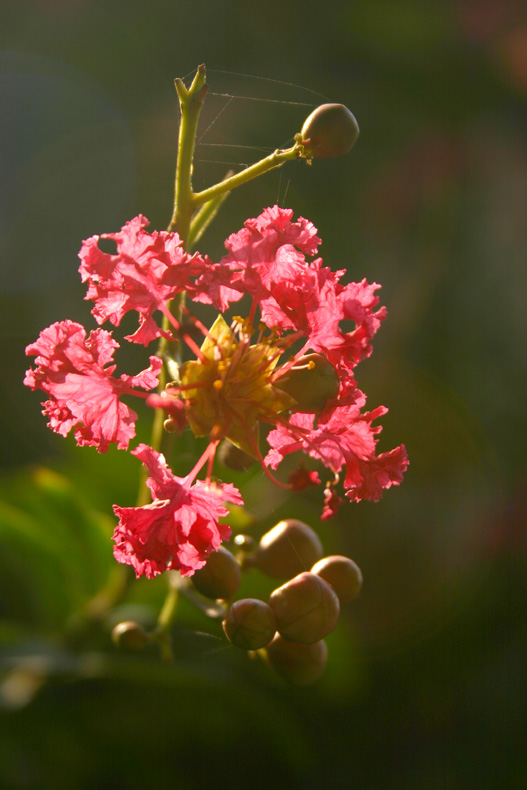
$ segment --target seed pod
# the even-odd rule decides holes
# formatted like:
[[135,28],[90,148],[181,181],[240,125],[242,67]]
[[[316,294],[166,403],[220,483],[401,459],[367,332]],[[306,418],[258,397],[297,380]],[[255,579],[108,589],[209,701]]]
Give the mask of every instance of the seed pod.
[[229,599],[236,593],[241,583],[241,571],[239,566],[232,554],[222,546],[210,555],[205,566],[194,573],[190,580],[198,591],[207,597],[214,599]]
[[274,613],[269,605],[259,599],[240,599],[231,605],[223,622],[223,628],[228,639],[234,646],[247,650],[257,650],[267,645],[273,638],[276,632],[276,621]]
[[257,550],[251,559],[253,563],[264,573],[272,578],[283,579],[289,579],[313,565],[323,554],[323,548],[319,537],[307,524],[295,519],[287,519],[282,521],[262,536]]
[[304,144],[306,152],[306,158],[330,158],[339,156],[349,151],[359,136],[359,129],[356,119],[349,109],[343,105],[330,103],[321,105],[312,112],[305,121],[300,132],[300,139]]
[[310,684],[317,680],[323,673],[327,663],[328,653],[326,643],[322,640],[308,645],[290,642],[277,634],[271,643],[264,649],[263,653],[268,664],[284,679],[291,684],[301,686]]
[[135,652],[143,649],[146,645],[147,639],[144,629],[137,623],[133,621],[123,621],[115,626],[112,630],[112,640],[117,647],[126,651]]
[[339,390],[339,378],[333,365],[322,354],[313,353],[302,356],[293,368],[283,376],[279,377],[276,382],[276,386],[294,398],[298,405],[298,411],[306,413],[316,413],[322,411],[328,400],[336,397]]
[[358,594],[362,585],[362,574],[358,566],[350,559],[344,556],[338,555],[334,555],[323,558],[319,561],[311,568],[311,572],[325,580],[334,590],[338,597],[341,606],[353,600]]
[[339,601],[335,591],[320,577],[310,573],[304,572],[272,592],[269,600],[269,604],[275,613],[278,631],[288,641],[312,644],[320,640],[334,630],[338,622],[340,610]]

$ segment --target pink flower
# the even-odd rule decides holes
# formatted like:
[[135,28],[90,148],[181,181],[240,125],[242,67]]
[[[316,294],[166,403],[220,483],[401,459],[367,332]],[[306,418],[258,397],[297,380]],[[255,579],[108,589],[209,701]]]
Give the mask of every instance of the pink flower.
[[119,562],[132,565],[138,577],[144,575],[149,579],[169,569],[179,570],[182,575],[191,575],[205,564],[210,553],[217,550],[223,541],[231,535],[230,526],[218,523],[219,518],[227,515],[228,511],[223,502],[227,501],[236,504],[244,504],[240,494],[233,485],[209,483],[198,480],[193,483],[196,468],[185,478],[176,477],[167,465],[164,456],[143,443],[131,452],[147,466],[151,476],[147,482],[154,499],[151,504],[140,507],[124,507],[114,506],[114,511],[120,519],[113,536],[115,542],[114,555]]
[[[80,251],[82,280],[88,282],[87,298],[96,302],[92,311],[99,323],[109,319],[116,326],[130,309],[139,313],[139,329],[126,339],[146,345],[155,338],[173,336],[159,327],[153,315],[159,310],[178,331],[178,341],[186,343],[194,358],[185,353],[178,364],[165,353],[170,386],[148,397],[135,389],[154,390],[162,364],[159,358],[151,357],[151,367],[135,377],[114,378],[113,352],[118,345],[104,329],[87,334],[79,324],[69,321],[53,324],[26,351],[37,356],[37,369],[27,371],[25,384],[50,396],[44,407],[51,428],[65,436],[74,427],[78,444],[92,444],[103,452],[111,441],[126,449],[135,432],[136,413],[119,400],[122,394],[138,395],[167,413],[166,429],[180,432],[187,424],[196,437],[208,437],[209,444],[199,463],[186,478],[175,478],[159,454],[142,444],[135,453],[150,468],[154,503],[143,508],[115,508],[120,520],[116,533],[116,557],[134,566],[137,573],[150,576],[172,567],[191,574],[226,535],[217,518],[225,513],[222,501],[239,501],[239,492],[231,486],[210,484],[217,443],[225,438],[260,462],[269,478],[286,456],[298,451],[325,465],[333,475],[325,486],[323,519],[336,513],[343,499],[335,490],[341,476],[348,500],[378,500],[385,489],[400,483],[408,463],[404,445],[377,455],[378,428],[372,423],[386,412],[384,406],[365,412],[366,397],[357,387],[353,368],[371,353],[371,341],[387,314],[376,293],[380,286],[365,280],[343,284],[345,269],[333,270],[315,257],[320,243],[315,226],[304,218],[293,219],[293,211],[273,206],[226,239],[226,255],[217,263],[185,252],[177,233],[144,231],[148,221],[141,214],[116,233],[90,237]],[[191,301],[212,304],[222,312],[245,297],[250,301],[248,315],[226,321],[221,313],[208,328],[190,312]],[[291,475],[289,484],[277,483],[298,490],[321,483],[316,471],[303,469]],[[183,326],[169,312],[169,301],[181,291],[187,294]],[[260,425],[270,425],[268,455],[263,459],[260,450]],[[115,255],[99,249],[100,238],[116,243]],[[207,464],[206,481],[194,481],[203,465]],[[195,340],[196,330],[204,336],[201,346]]]
[[[319,416],[315,427],[315,415],[297,414],[292,416],[288,425],[280,425],[267,436],[271,449],[264,460],[275,470],[286,455],[298,451],[303,451],[313,458],[319,460],[337,476],[344,466],[345,470],[344,485],[347,497],[352,501],[368,500],[379,501],[384,489],[402,482],[403,474],[408,465],[406,450],[402,445],[389,452],[376,455],[376,436],[382,427],[373,427],[371,422],[388,411],[382,406],[371,412],[361,413],[360,408],[365,399],[357,389],[355,404],[325,409]],[[329,507],[329,498],[326,504],[326,514],[336,512],[333,504]],[[338,502],[331,491],[331,503]]]
[[[275,470],[285,456],[298,450],[325,464],[337,479],[345,468],[344,487],[349,500],[379,499],[384,489],[400,483],[408,462],[404,446],[378,455],[376,448],[379,429],[371,423],[387,411],[382,407],[362,414],[367,399],[357,386],[353,373],[355,366],[372,352],[370,342],[386,316],[386,308],[378,307],[377,284],[364,281],[341,284],[344,271],[324,267],[320,258],[310,261],[305,257],[316,253],[320,241],[312,224],[301,218],[294,223],[291,211],[275,207],[246,222],[243,229],[226,240],[227,255],[217,264],[208,264],[189,291],[195,301],[211,303],[223,310],[246,294],[253,300],[248,319],[235,319],[230,328],[220,316],[207,332],[197,360],[187,361],[180,369],[180,386],[173,391],[184,401],[189,424],[196,436],[225,437]],[[258,429],[260,422],[274,426],[267,438],[271,449],[264,460],[258,454]],[[324,518],[334,515],[343,499],[331,489],[326,491]],[[289,479],[293,488],[315,482],[316,478],[296,475]],[[292,356],[287,354],[294,342],[297,350]]]
[[242,230],[229,236],[225,243],[228,253],[218,264],[209,264],[196,283],[194,292],[196,300],[213,304],[223,312],[230,303],[237,301],[245,294],[250,294],[257,303],[269,297],[273,281],[284,279],[288,268],[304,267],[306,254],[311,255],[316,253],[320,240],[312,223],[302,217],[292,223],[293,211],[276,206],[264,210],[260,216],[246,221]]
[[24,383],[32,389],[41,389],[50,397],[44,404],[43,413],[49,417],[48,426],[65,437],[74,426],[77,444],[96,446],[99,452],[106,452],[110,443],[116,443],[119,449],[126,449],[135,432],[136,413],[119,399],[122,394],[141,395],[133,390],[138,386],[146,391],[157,387],[162,361],[154,356],[150,357],[151,366],[134,377],[124,375],[117,379],[112,376],[116,365],[109,365],[113,360],[114,350],[120,346],[105,329],[93,330],[87,338],[85,329],[79,324],[70,320],[55,323],[41,332],[37,341],[26,348],[26,355],[36,355],[36,368],[27,370]]
[[[265,209],[259,217],[246,221],[243,229],[229,237],[225,243],[228,253],[216,264],[208,263],[190,291],[194,300],[213,304],[222,311],[246,294],[253,298],[252,315],[259,307],[261,319],[267,326],[281,333],[292,331],[306,338],[306,347],[327,355],[335,365],[346,365],[349,371],[362,359],[371,353],[370,341],[386,316],[386,308],[374,309],[380,301],[374,292],[381,286],[365,281],[343,285],[339,283],[346,270],[333,271],[328,267],[323,267],[320,257],[311,262],[305,257],[315,255],[321,242],[314,225],[303,218],[292,221],[293,211],[276,207]],[[345,320],[355,322],[355,327],[346,333],[340,325]]]
[[[146,346],[154,339],[163,335],[171,337],[170,333],[161,331],[153,318],[154,311],[166,309],[166,302],[190,286],[190,276],[200,274],[205,263],[197,255],[191,256],[182,249],[182,242],[177,233],[161,232],[147,233],[144,229],[149,223],[145,216],[139,215],[124,226],[120,232],[91,237],[84,242],[79,255],[82,262],[79,268],[83,282],[88,281],[87,299],[96,302],[92,312],[100,325],[106,320],[117,326],[127,311],[134,310],[138,312],[140,321],[138,330],[126,339]],[[117,244],[117,253],[113,255],[99,250],[98,243],[100,238],[112,240]]]

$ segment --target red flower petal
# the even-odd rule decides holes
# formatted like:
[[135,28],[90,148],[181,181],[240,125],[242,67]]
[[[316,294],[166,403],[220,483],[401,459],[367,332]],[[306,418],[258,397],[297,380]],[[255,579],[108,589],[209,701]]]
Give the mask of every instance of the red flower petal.
[[[161,330],[153,319],[154,312],[161,309],[175,294],[188,288],[191,282],[190,275],[196,275],[201,272],[203,261],[199,256],[191,256],[182,249],[182,242],[177,233],[160,232],[148,233],[143,228],[149,224],[144,216],[140,215],[123,226],[120,232],[91,237],[84,242],[79,255],[82,261],[79,270],[83,282],[88,282],[87,299],[96,302],[92,312],[99,324],[107,320],[117,326],[128,311],[133,310],[138,311],[140,322],[139,329],[125,339],[146,345],[157,337],[171,335]],[[98,244],[100,238],[113,240],[117,246],[117,253],[112,255],[99,249]]]
[[27,371],[24,383],[33,389],[41,389],[51,398],[44,403],[44,412],[49,418],[48,426],[65,437],[75,425],[75,436],[78,444],[95,446],[101,452],[106,452],[110,443],[116,443],[119,449],[127,449],[130,440],[135,434],[136,412],[118,399],[123,393],[134,394],[131,387],[140,387],[147,390],[157,386],[162,361],[156,357],[151,357],[151,367],[134,377],[126,376],[117,379],[111,375],[115,369],[114,365],[107,366],[113,359],[113,351],[120,346],[106,330],[99,329],[91,332],[87,338],[84,326],[69,320],[53,324],[41,332],[37,341],[26,348],[26,355],[36,355],[36,368]]
[[138,577],[144,575],[149,579],[167,570],[176,569],[183,575],[191,575],[205,564],[210,553],[217,550],[223,541],[231,535],[230,526],[218,523],[219,518],[227,515],[228,511],[223,502],[227,501],[237,504],[244,504],[239,491],[231,484],[208,484],[199,480],[193,483],[189,477],[179,478],[172,473],[162,455],[142,443],[132,453],[147,466],[151,475],[147,482],[155,500],[151,504],[140,507],[124,507],[114,506],[114,511],[120,519],[113,536],[115,542],[114,555],[119,562],[132,565]]

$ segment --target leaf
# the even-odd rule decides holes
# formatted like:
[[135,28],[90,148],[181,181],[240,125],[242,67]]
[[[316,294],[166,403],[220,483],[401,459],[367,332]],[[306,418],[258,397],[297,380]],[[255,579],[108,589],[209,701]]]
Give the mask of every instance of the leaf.
[[0,533],[3,549],[0,559],[0,589],[2,593],[0,611],[4,617],[48,626],[57,626],[81,607],[107,583],[110,570],[114,564],[111,547],[111,519],[91,510],[81,495],[64,476],[44,467],[15,474],[1,482],[0,487],[4,502],[0,502]]

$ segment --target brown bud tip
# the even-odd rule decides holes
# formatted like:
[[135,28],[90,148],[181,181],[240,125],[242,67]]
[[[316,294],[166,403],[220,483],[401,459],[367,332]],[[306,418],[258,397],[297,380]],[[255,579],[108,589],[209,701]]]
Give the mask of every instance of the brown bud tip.
[[247,650],[257,650],[269,644],[276,632],[276,621],[274,613],[269,605],[259,599],[240,599],[231,605],[223,622],[223,628],[228,639],[234,646]]
[[362,574],[358,566],[350,559],[344,556],[338,555],[332,555],[324,558],[317,562],[311,569],[311,573],[315,574],[323,579],[333,588],[339,599],[340,605],[343,605],[353,600],[358,594],[362,585]]
[[117,647],[124,650],[132,652],[139,651],[145,647],[147,640],[146,634],[141,626],[137,623],[133,621],[123,621],[115,626],[112,630],[112,640]]
[[300,138],[304,145],[307,158],[330,158],[339,156],[349,151],[359,136],[359,129],[356,119],[349,109],[341,104],[323,104],[314,110],[305,121],[300,132]]
[[340,611],[339,601],[335,592],[330,585],[321,578],[311,573],[304,572],[272,592],[268,602],[275,614],[278,632],[289,641],[311,644],[320,640],[334,630],[338,622]]
[[262,536],[257,550],[254,556],[254,564],[264,573],[272,578],[283,579],[289,579],[313,565],[323,554],[323,547],[317,534],[305,523],[295,519],[287,519],[282,521]]
[[205,566],[194,573],[191,580],[196,589],[205,596],[214,599],[229,599],[236,593],[241,583],[241,571],[237,562],[231,553],[221,545],[219,550],[210,555]]
[[301,686],[310,684],[317,680],[323,673],[327,663],[328,654],[327,646],[323,640],[309,645],[298,643],[289,642],[277,633],[273,640],[264,650],[265,657],[269,665],[284,679],[291,684]]
[[339,388],[339,378],[333,365],[322,354],[312,353],[300,358],[293,368],[276,380],[276,386],[290,395],[297,401],[299,411],[307,413],[316,413],[321,411],[329,400],[337,396]]

